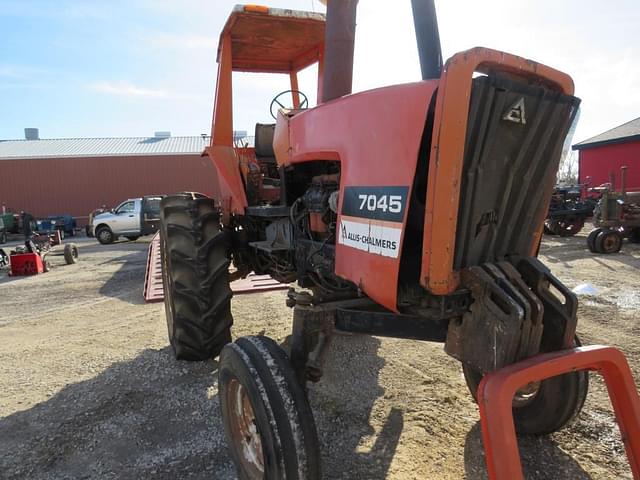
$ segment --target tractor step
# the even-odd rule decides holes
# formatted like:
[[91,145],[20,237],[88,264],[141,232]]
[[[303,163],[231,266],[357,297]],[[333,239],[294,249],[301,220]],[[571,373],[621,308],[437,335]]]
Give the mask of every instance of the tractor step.
[[[162,269],[159,233],[156,233],[150,243],[145,276],[144,293],[144,298],[146,303],[160,302],[164,300],[164,293],[162,275]],[[278,282],[268,275],[259,275],[252,273],[245,278],[234,281],[230,284],[233,294],[244,294],[288,289],[288,285]]]

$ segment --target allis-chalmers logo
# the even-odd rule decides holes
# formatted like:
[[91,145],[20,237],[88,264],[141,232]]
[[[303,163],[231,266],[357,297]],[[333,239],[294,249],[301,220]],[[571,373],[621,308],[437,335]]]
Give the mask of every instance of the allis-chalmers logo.
[[525,105],[524,97],[522,97],[514,103],[506,112],[503,117],[503,120],[512,121],[510,122],[519,123],[525,126],[526,122]]

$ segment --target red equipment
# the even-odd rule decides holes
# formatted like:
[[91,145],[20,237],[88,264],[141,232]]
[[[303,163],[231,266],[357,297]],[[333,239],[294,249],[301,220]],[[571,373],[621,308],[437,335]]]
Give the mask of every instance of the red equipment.
[[17,253],[10,255],[10,271],[9,275],[14,276],[26,276],[39,274],[45,272],[44,262],[38,253]]
[[72,243],[65,244],[63,249],[54,250],[53,248],[61,245],[62,242],[60,229],[55,232],[47,235],[37,235],[26,241],[24,247],[19,247],[14,251],[10,252],[9,259],[11,276],[35,275],[49,271],[48,264],[46,257],[49,255],[59,255],[64,256],[66,265],[76,263],[78,256],[78,249],[76,245]]

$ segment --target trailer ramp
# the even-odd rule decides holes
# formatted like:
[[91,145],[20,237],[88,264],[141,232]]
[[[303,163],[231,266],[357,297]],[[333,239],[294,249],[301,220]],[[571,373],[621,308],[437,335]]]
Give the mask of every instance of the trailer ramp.
[[[146,303],[160,302],[164,300],[164,293],[162,275],[162,266],[159,233],[156,233],[153,238],[149,246],[144,288],[144,298]],[[276,281],[268,275],[259,275],[252,273],[245,278],[237,280],[230,284],[233,294],[245,294],[269,291],[288,289],[288,285]]]

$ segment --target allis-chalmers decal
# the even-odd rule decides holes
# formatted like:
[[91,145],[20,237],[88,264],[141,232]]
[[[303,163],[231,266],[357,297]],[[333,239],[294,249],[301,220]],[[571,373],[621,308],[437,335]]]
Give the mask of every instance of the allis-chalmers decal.
[[338,243],[370,253],[394,258],[398,258],[402,231],[402,223],[408,192],[408,187],[345,187],[341,221],[340,222]]

